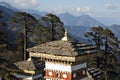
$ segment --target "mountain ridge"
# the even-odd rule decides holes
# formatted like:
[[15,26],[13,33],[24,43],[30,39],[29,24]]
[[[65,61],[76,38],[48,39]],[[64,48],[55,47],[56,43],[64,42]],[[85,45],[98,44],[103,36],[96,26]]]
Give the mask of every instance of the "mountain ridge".
[[[60,14],[58,15],[62,21],[63,21],[65,25],[74,26],[85,26],[89,27],[98,26],[104,26],[104,25],[96,20],[90,16],[86,14],[82,15],[77,17],[69,13],[63,13],[65,14]],[[86,23],[87,23],[87,24],[86,25]]]
[[[96,26],[102,26],[102,27],[111,29],[116,35],[120,40],[120,32],[119,34],[120,29],[120,25],[115,25],[117,24],[110,26],[106,26],[90,16],[85,14],[86,15],[76,16],[75,16],[69,13],[66,13],[62,14],[57,14],[58,18],[59,16],[60,18],[64,23],[65,24],[64,28],[66,28],[69,32],[71,36],[78,40],[86,41],[85,40],[86,38],[84,36],[85,33],[89,31],[90,31],[91,27]],[[3,19],[0,19],[1,20],[3,20],[7,22],[8,19],[16,12],[18,11],[15,11],[19,9],[11,8],[13,9],[9,8],[8,8],[4,6],[0,5],[0,10],[4,11],[3,12],[3,17],[4,15]],[[40,17],[48,13],[46,12],[41,12],[34,10],[24,10],[23,11],[28,12],[34,16],[38,19],[40,19]],[[6,29],[8,29],[7,26]],[[21,10],[19,10],[21,11],[23,10]],[[13,10],[14,9],[16,10]]]

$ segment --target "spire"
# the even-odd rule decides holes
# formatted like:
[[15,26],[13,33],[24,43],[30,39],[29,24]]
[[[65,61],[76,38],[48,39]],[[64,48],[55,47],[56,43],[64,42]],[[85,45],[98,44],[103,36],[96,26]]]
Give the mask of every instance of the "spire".
[[67,30],[65,30],[64,37],[63,36],[62,41],[68,41],[68,34]]

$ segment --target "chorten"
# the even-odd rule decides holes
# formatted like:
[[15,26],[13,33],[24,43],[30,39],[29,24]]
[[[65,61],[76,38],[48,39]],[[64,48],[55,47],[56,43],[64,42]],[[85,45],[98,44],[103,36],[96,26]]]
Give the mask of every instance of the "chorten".
[[44,68],[44,62],[38,62],[31,59],[31,56],[28,60],[24,61],[19,61],[15,63],[11,64],[7,66],[7,70],[10,71],[10,75],[15,76],[13,77],[17,78],[17,80],[35,80],[42,79],[44,71],[43,72]]
[[67,31],[65,31],[65,35],[62,39],[62,40],[57,41],[47,42],[31,48],[27,49],[27,50],[29,53],[31,57],[37,57],[44,61],[45,61],[45,66],[44,71],[45,69],[45,74],[44,78],[47,80],[86,80],[87,78],[86,70],[87,68],[87,61],[90,57],[94,57],[100,53],[98,49],[97,50],[96,46],[92,46],[84,43],[80,43],[75,41],[71,41],[68,37],[68,35]]

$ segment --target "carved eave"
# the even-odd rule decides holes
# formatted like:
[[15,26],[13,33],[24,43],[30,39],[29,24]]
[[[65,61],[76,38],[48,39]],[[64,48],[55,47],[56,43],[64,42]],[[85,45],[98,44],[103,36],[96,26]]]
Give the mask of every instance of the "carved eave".
[[43,59],[53,59],[51,60],[55,59],[53,60],[59,60],[71,62],[75,62],[75,57],[62,56],[58,56],[51,54],[38,53],[31,52],[29,53],[31,57],[39,57]]
[[60,56],[52,54],[39,53],[31,52],[29,53],[31,57],[36,57],[40,58],[45,61],[48,60],[57,60],[70,62],[74,62],[83,61],[93,57],[100,56],[101,56],[101,52],[97,51],[99,52],[87,53],[89,54],[82,54],[74,57],[70,56],[72,57],[68,56]]
[[87,60],[94,57],[101,56],[102,56],[101,53],[102,52],[96,52],[96,53],[84,54],[80,55],[75,57],[75,60],[76,62],[81,61]]
[[23,70],[25,73],[34,74],[37,72],[33,70]]

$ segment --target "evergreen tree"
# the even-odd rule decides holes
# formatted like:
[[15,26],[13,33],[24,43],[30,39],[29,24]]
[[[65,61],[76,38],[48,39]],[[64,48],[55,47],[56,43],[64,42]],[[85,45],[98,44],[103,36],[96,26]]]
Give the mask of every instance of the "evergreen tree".
[[107,28],[105,29],[101,27],[92,27],[91,29],[92,31],[91,32],[87,32],[85,35],[85,37],[87,37],[90,42],[95,43],[94,45],[98,47],[100,49],[104,50],[106,54],[107,53],[113,53],[119,49],[119,44],[120,42],[116,36],[115,38],[115,35],[112,31]]
[[87,37],[89,41],[93,43],[100,49],[100,48],[103,44],[102,39],[102,34],[104,29],[103,28],[99,26],[100,27],[93,27],[91,28],[92,32],[86,32],[85,37]]
[[23,52],[23,51],[24,43],[23,45],[24,41],[23,38],[24,40],[23,35],[23,33],[21,32],[17,32],[16,34],[16,38],[15,43],[17,47],[16,46],[17,50],[18,51]]
[[48,28],[41,25],[39,25],[39,26],[35,28],[33,34],[34,32],[33,39],[36,45],[38,45],[42,43],[52,41],[50,40],[50,36],[49,29]]
[[[0,9],[0,18],[3,18],[3,13]],[[1,21],[0,24],[0,26],[5,26],[6,24],[5,23]]]
[[104,51],[103,57],[96,57],[96,59],[97,67],[103,70],[104,70],[106,78],[106,80],[108,80],[108,77],[110,80],[110,75],[115,72],[114,69],[114,64],[118,63],[117,62],[117,57],[116,53],[119,48],[119,43],[120,43],[117,37],[116,38],[114,34],[110,29],[106,28],[105,29],[101,27],[92,27],[92,31],[90,32],[88,32],[84,35],[88,38],[89,38],[90,41],[94,42],[96,46],[100,49]]
[[16,28],[16,30],[23,32],[24,36],[24,60],[26,60],[26,48],[28,48],[29,43],[28,45],[27,40],[29,39],[29,35],[30,36],[33,29],[36,25],[37,24],[37,20],[31,15],[25,12],[16,12],[11,18],[8,23],[9,23],[10,28],[11,27]]
[[[5,47],[6,49],[7,45],[7,36],[3,30],[0,30],[0,47],[3,47],[1,48]],[[5,23],[4,22],[0,22],[0,26],[5,26]],[[1,9],[0,12],[0,18],[3,18]]]
[[0,29],[0,44],[2,48],[2,46],[3,44],[3,47],[7,47],[7,36],[4,31],[1,31]]
[[[53,14],[49,13],[50,14],[47,14],[41,18],[45,23],[45,26],[46,24],[48,28],[49,28],[51,36],[51,39],[52,41],[57,40],[62,38],[64,34],[63,22],[61,22],[60,18]],[[59,37],[58,38],[58,36],[59,36]]]

